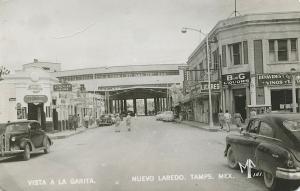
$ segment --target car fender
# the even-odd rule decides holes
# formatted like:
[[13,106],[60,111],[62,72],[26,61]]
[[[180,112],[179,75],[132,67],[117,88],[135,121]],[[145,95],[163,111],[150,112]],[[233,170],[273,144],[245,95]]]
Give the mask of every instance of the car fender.
[[287,167],[286,162],[288,160],[289,152],[288,150],[281,146],[277,144],[271,143],[261,143],[256,147],[255,152],[255,164],[258,169],[274,174],[276,173],[277,166],[278,167],[285,168]]
[[29,143],[31,151],[33,151],[35,148],[33,144],[30,140],[31,139],[24,138],[20,140],[20,148],[23,149],[24,149],[26,144]]

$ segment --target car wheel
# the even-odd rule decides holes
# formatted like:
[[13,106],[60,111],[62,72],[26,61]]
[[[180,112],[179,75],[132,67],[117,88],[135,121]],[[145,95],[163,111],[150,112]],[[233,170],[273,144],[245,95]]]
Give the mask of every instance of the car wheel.
[[44,153],[46,154],[50,152],[50,143],[48,139],[47,138],[45,142],[45,146]]
[[266,172],[264,171],[263,173],[265,186],[270,190],[273,191],[280,190],[279,185],[280,187],[279,179],[275,177],[272,173]]
[[28,143],[27,143],[24,148],[23,157],[24,160],[26,161],[30,159],[30,147]]
[[229,147],[227,153],[227,158],[228,166],[233,169],[236,169],[238,167],[238,163],[236,159],[236,157],[233,151],[232,147]]

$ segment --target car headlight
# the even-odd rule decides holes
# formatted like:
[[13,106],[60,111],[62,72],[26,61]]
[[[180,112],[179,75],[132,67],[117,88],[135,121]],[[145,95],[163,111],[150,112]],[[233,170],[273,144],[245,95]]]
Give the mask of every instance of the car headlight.
[[12,136],[11,141],[15,141],[16,139],[17,138],[13,137]]
[[289,168],[293,168],[294,166],[294,160],[292,158],[291,154],[288,154],[288,158],[286,162],[286,163],[288,167]]

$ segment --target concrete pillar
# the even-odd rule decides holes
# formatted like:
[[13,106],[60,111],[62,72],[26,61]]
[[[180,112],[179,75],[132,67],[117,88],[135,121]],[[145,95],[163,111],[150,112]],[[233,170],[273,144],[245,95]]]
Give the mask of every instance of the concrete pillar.
[[164,98],[162,98],[162,107],[164,112],[166,109],[166,105],[165,102],[166,104],[166,99]]
[[157,110],[157,98],[154,98],[154,109],[156,115],[158,111]]
[[124,104],[124,111],[127,112],[127,104],[126,100],[127,99],[123,100]]
[[135,115],[137,113],[136,100],[137,99],[133,99],[133,109],[135,111],[133,111]]
[[147,99],[144,99],[144,103],[145,115],[147,116],[148,115],[147,110]]
[[120,113],[122,113],[124,109],[123,100],[119,100],[120,104]]

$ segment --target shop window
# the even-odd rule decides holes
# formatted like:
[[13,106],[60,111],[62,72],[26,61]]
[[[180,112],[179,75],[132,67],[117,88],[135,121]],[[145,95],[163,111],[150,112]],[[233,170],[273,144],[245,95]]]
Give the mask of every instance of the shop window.
[[269,54],[270,62],[272,63],[276,61],[275,46],[275,41],[273,40],[269,40]]
[[256,90],[256,101],[258,105],[262,105],[265,104],[264,89],[263,87],[257,87]]

